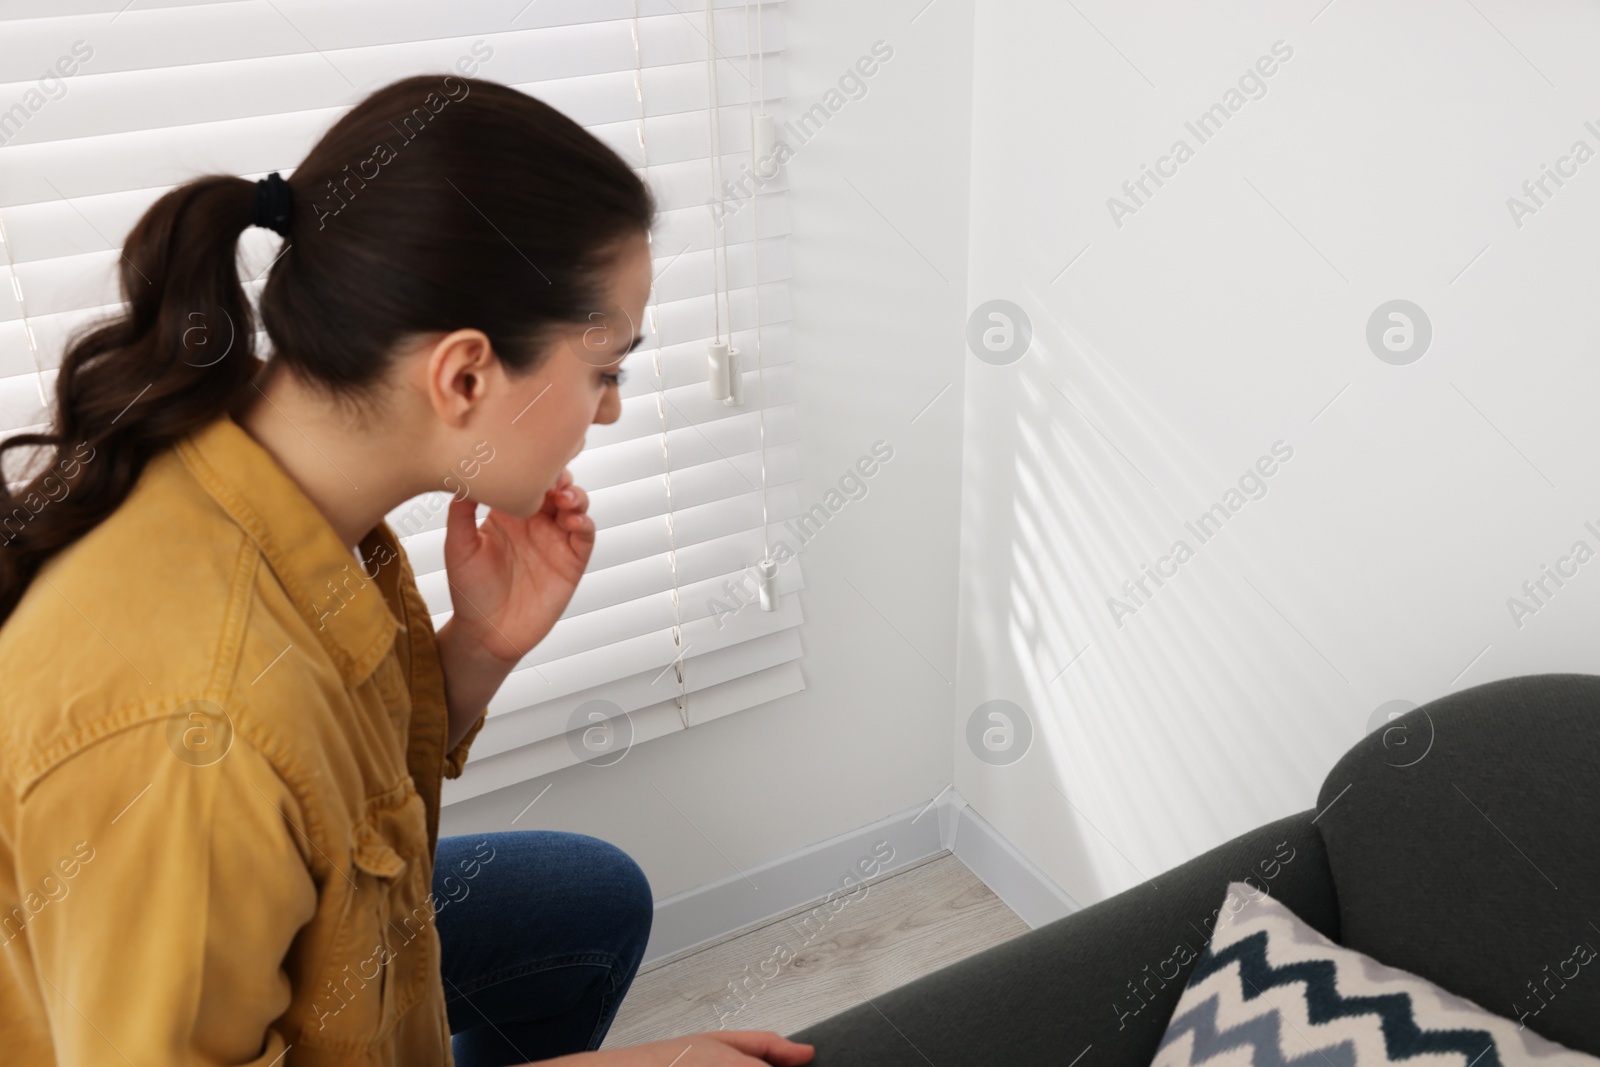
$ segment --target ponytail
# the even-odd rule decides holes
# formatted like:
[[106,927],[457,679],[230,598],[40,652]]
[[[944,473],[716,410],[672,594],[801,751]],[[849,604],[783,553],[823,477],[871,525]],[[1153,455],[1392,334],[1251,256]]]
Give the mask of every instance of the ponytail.
[[92,529],[129,495],[149,459],[192,431],[210,423],[247,394],[259,364],[254,355],[255,322],[237,271],[237,238],[251,222],[255,195],[254,184],[236,177],[205,176],[164,194],[143,216],[126,239],[118,276],[126,310],[70,342],[59,367],[51,431],[13,435],[0,443],[0,472],[9,449],[42,446],[49,463],[13,492],[0,477],[0,624],[6,620],[45,561]]

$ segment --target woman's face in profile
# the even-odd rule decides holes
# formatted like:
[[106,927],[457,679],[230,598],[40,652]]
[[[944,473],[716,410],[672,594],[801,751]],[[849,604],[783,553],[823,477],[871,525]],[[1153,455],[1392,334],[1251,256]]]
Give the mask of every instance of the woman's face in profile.
[[608,271],[606,309],[586,323],[569,324],[549,345],[539,369],[525,376],[507,379],[508,392],[495,405],[511,425],[509,432],[495,435],[495,444],[506,441],[508,454],[484,465],[472,485],[472,496],[480,502],[524,518],[538,509],[567,466],[582,451],[589,426],[614,423],[622,414],[617,380],[624,358],[641,332],[654,274],[648,241],[642,233],[626,239]]

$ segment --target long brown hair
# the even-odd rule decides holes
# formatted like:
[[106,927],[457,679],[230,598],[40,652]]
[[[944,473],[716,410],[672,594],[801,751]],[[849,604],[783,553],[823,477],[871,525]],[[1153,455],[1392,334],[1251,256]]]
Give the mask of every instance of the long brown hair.
[[[565,115],[532,97],[498,84],[449,75],[408,77],[373,93],[338,120],[288,179],[293,208],[286,241],[259,297],[260,320],[271,343],[271,359],[359,415],[369,404],[398,343],[412,334],[480,328],[512,374],[534,369],[554,324],[583,321],[603,308],[604,273],[621,239],[650,230],[657,208],[646,185],[617,154]],[[258,187],[239,177],[212,175],[193,180],[160,197],[131,230],[123,251],[119,279],[127,310],[75,337],[61,360],[50,432],[17,434],[0,443],[0,471],[10,448],[38,448],[49,461],[13,494],[0,477],[0,623],[4,623],[45,561],[91,530],[128,496],[151,456],[252,398],[265,365],[256,355],[256,319],[237,269],[238,237],[252,223]]]

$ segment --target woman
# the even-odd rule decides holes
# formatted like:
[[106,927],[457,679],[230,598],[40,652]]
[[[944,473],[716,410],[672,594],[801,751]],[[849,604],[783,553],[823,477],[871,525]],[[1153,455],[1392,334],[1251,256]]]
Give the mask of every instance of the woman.
[[[449,76],[409,78],[372,94],[337,121],[288,180],[206,176],[161,196],[129,234],[119,274],[128,310],[72,343],[61,364],[51,433],[13,436],[0,450],[40,446],[48,465],[0,501],[0,774],[0,952],[0,1044],[7,1064],[449,1064],[569,1063],[635,1065],[805,1064],[813,1051],[768,1031],[718,1032],[602,1052],[597,1049],[640,962],[651,921],[651,893],[637,865],[617,849],[585,835],[519,831],[437,840],[440,778],[458,775],[493,692],[566,608],[594,545],[586,495],[566,471],[589,425],[619,418],[618,379],[651,288],[652,197],[628,165],[579,126],[544,104],[506,87]],[[408,560],[384,516],[419,492],[452,487],[443,553],[455,612],[435,634]],[[253,224],[285,235],[258,301],[271,358],[254,356],[255,317],[235,265],[238,235]]]

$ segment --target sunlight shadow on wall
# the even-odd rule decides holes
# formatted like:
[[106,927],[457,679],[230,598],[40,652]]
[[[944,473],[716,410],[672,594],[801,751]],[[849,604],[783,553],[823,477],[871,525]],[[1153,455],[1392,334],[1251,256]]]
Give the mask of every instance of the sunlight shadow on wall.
[[[1137,882],[1272,817],[1309,807],[1330,759],[1354,739],[1332,734],[1330,707],[1359,700],[1342,677],[1268,599],[1280,561],[1294,566],[1293,546],[1275,544],[1270,510],[1253,501],[1203,541],[1186,525],[1219,501],[1239,476],[1221,476],[1085,337],[1040,312],[1032,346],[1001,397],[993,380],[979,403],[998,433],[973,432],[968,472],[989,471],[975,505],[990,509],[967,559],[982,573],[963,590],[978,609],[963,652],[983,657],[978,676],[1005,679],[1036,715],[1041,759],[1028,761],[1051,781],[1029,793],[1057,802],[1046,822],[1077,827],[1090,869],[1052,870],[1067,890],[1088,902]],[[1159,584],[1147,572],[1182,540],[1192,554]],[[1086,860],[1052,852],[1069,869]],[[1136,610],[1112,611],[1111,596]],[[982,631],[983,617],[1005,625]]]

